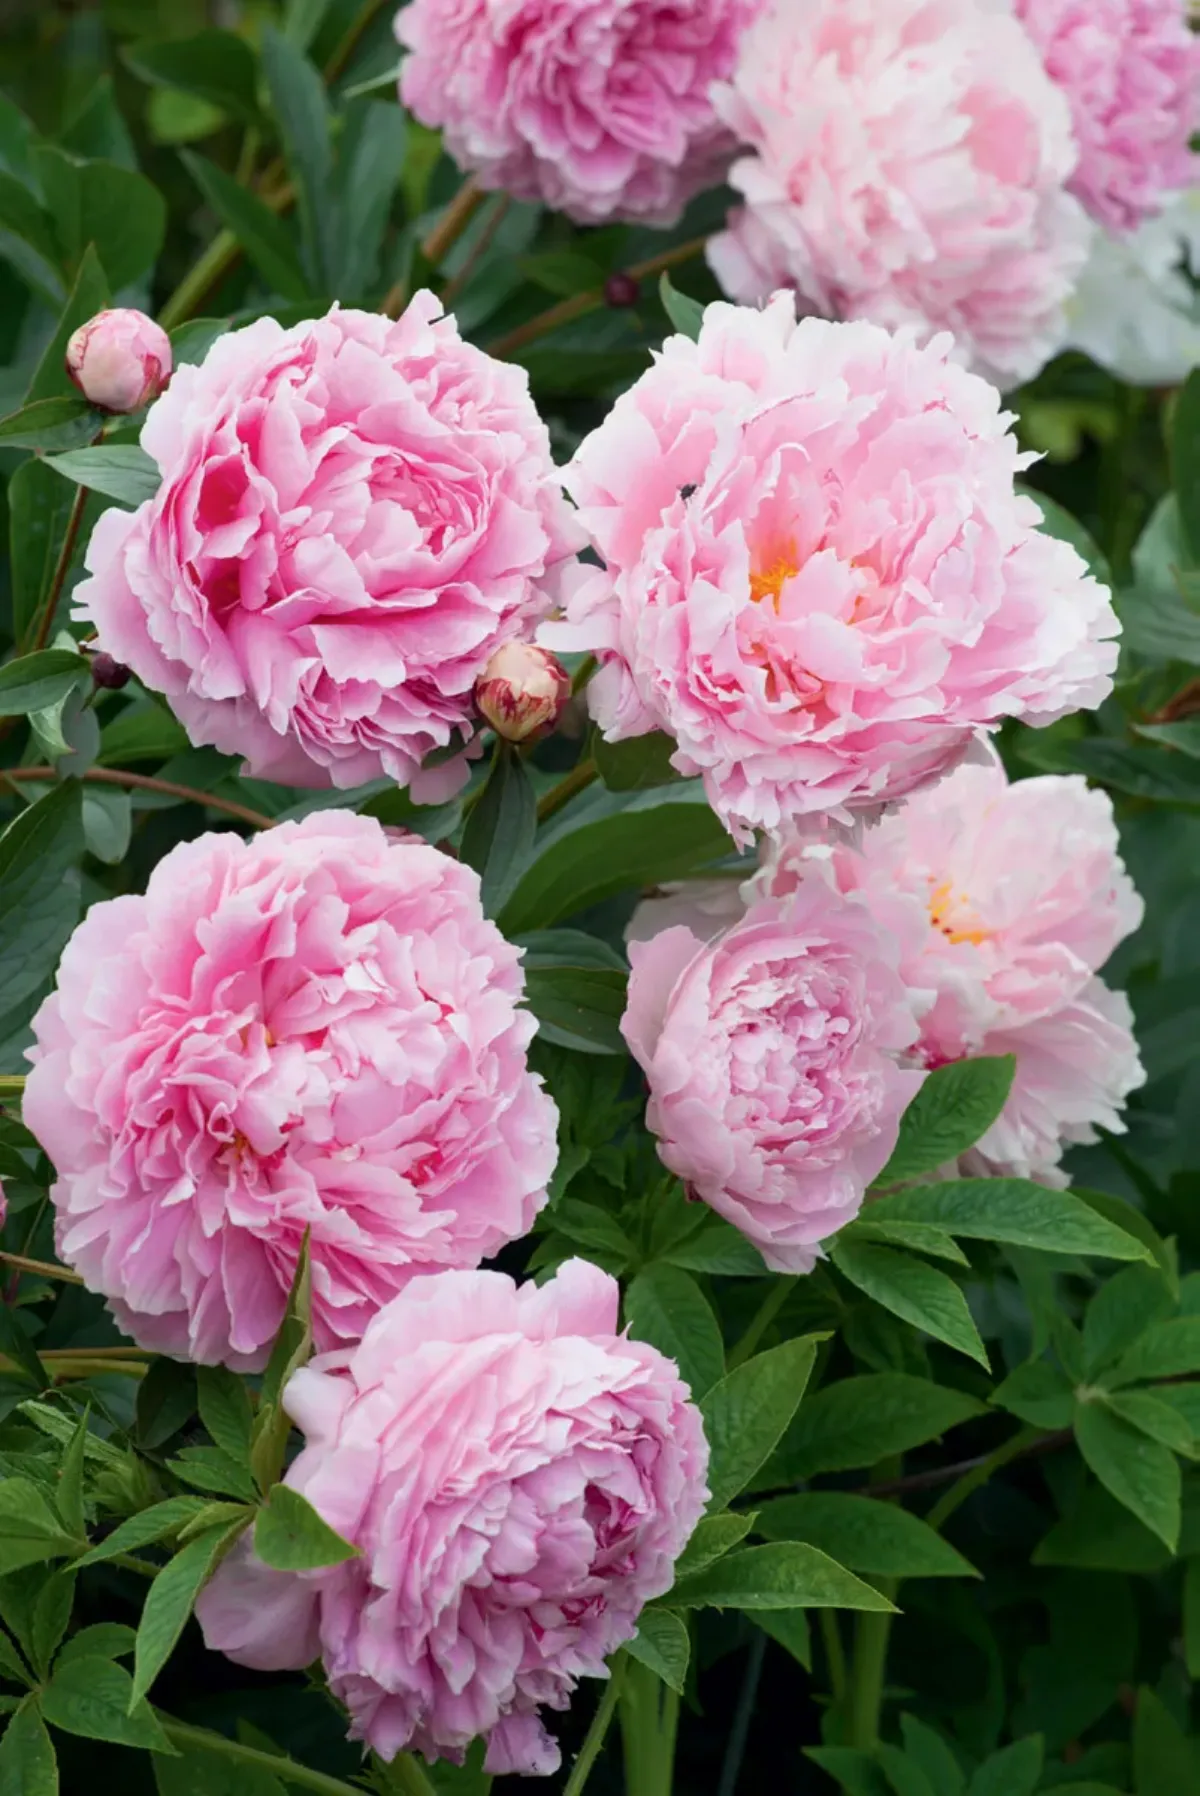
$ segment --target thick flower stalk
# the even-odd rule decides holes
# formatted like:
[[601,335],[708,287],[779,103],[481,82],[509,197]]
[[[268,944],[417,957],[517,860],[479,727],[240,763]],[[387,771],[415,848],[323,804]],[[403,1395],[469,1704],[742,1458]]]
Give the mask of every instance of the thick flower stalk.
[[404,1747],[460,1761],[473,1738],[486,1737],[488,1772],[553,1773],[561,1756],[537,1711],[565,1708],[579,1677],[605,1677],[605,1659],[634,1633],[641,1607],[670,1588],[675,1561],[705,1506],[708,1453],[700,1418],[674,1365],[653,1347],[618,1334],[617,1281],[588,1262],[572,1259],[540,1288],[493,1273],[452,1273],[416,1282],[377,1314],[357,1348],[319,1358],[292,1377],[283,1400],[306,1443],[285,1477],[360,1553],[327,1572],[295,1574],[271,1570],[256,1559],[246,1537],[222,1564],[196,1607],[208,1645],[253,1668],[300,1668],[321,1657],[331,1689],[351,1712],[351,1733],[388,1760]]
[[94,904],[64,952],[56,991],[38,1011],[23,1117],[55,1165],[56,1246],[140,1345],[189,1359],[250,1369],[262,1366],[281,1322],[304,1236],[309,1233],[315,1340],[323,1348],[359,1338],[376,1310],[417,1273],[474,1265],[529,1229],[556,1161],[556,1109],[526,1065],[534,1021],[524,1009],[520,955],[482,915],[476,874],[418,839],[391,839],[377,822],[330,809],[243,841],[233,833],[210,834],[175,849],[153,870],[146,893]]

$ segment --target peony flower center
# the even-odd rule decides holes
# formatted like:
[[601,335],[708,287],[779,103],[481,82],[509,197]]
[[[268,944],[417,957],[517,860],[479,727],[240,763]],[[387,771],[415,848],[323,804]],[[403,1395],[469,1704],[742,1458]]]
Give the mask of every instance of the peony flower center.
[[926,903],[932,924],[953,946],[965,942],[977,945],[990,937],[991,931],[984,927],[971,908],[969,899],[965,894],[955,893],[951,881],[946,880],[933,887]]
[[769,597],[777,613],[783,586],[800,572],[799,560],[794,542],[790,542],[771,557],[763,557],[765,564],[757,571],[752,571],[750,581],[750,597],[756,604]]

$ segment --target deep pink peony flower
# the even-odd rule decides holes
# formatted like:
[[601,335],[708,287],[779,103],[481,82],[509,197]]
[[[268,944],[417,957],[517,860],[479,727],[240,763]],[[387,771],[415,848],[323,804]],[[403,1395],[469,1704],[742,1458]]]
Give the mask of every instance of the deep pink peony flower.
[[75,615],[94,622],[104,648],[168,698],[193,741],[245,756],[254,774],[298,785],[350,787],[386,774],[429,803],[451,795],[468,777],[462,755],[420,773],[422,758],[474,734],[473,683],[500,644],[527,633],[550,604],[546,574],[582,541],[566,506],[524,372],[463,343],[431,294],[419,293],[399,320],[342,309],[286,330],[267,318],[217,340],[201,367],[182,367],[146,421],[140,441],[163,470],[160,491],[134,513],[108,510],[93,533]]
[[1143,907],[1122,865],[1110,799],[1077,777],[1045,776],[1009,785],[998,761],[965,767],[863,833],[857,846],[836,845],[832,853],[786,837],[771,847],[750,892],[783,896],[822,878],[829,865],[841,890],[854,893],[875,913],[894,915],[897,903],[909,904],[920,933],[910,940],[901,969],[910,986],[937,994],[921,1019],[920,1056],[929,1067],[979,1054],[1015,1054],[1018,1068],[1006,1109],[972,1154],[974,1168],[1066,1182],[1057,1169],[1065,1144],[1095,1140],[1095,1126],[1121,1130],[1120,1110],[1129,1092],[1143,1082],[1127,1000],[1094,977],[1120,941],[1139,925]]
[[320,1347],[359,1337],[372,1315],[415,1272],[474,1265],[529,1228],[556,1160],[556,1108],[526,1067],[533,1017],[517,1007],[524,991],[518,953],[482,915],[477,875],[418,839],[390,840],[377,821],[330,809],[243,841],[233,833],[211,834],[175,849],[152,872],[147,892],[93,905],[63,954],[57,990],[38,1011],[23,1116],[56,1166],[57,1249],[143,1346],[210,1364],[262,1365],[282,1317],[305,1229],[310,1231],[315,1332]]
[[448,150],[461,167],[475,171],[484,186],[546,204],[587,224],[623,217],[670,225],[693,194],[723,178],[736,142],[715,115],[709,88],[733,72],[740,35],[763,0],[412,0],[396,17],[396,35],[409,53],[401,67],[400,97],[424,125],[442,128]]
[[73,383],[93,405],[116,414],[132,413],[158,396],[171,376],[173,361],[171,344],[166,332],[152,319],[134,308],[114,308],[100,312],[77,328],[68,340],[65,356],[66,372]]
[[1065,327],[1063,308],[1086,258],[1090,231],[1081,208],[1064,189],[1078,160],[1067,102],[1047,76],[1021,25],[995,0],[776,0],[745,36],[733,83],[714,91],[718,110],[753,152],[735,164],[730,179],[746,203],[709,247],[709,259],[726,292],[742,301],[758,301],[778,287],[794,286],[810,308],[830,315],[955,333],[958,354],[1006,387],[1034,375],[1061,345]]
[[898,1063],[917,1038],[914,1001],[898,975],[903,931],[913,926],[903,909],[883,920],[814,879],[788,900],[755,902],[742,920],[705,945],[685,927],[670,928],[646,942],[630,942],[631,980],[622,1030],[650,1085],[647,1125],[658,1138],[660,1157],[685,1185],[747,1235],[775,1271],[811,1271],[820,1244],[853,1218],[896,1143],[900,1117],[922,1083],[924,1072]]
[[576,1259],[540,1288],[493,1273],[451,1273],[414,1282],[373,1319],[358,1347],[316,1360],[290,1380],[284,1404],[308,1440],[286,1477],[362,1555],[326,1572],[295,1575],[270,1570],[255,1558],[246,1538],[223,1563],[196,1606],[208,1645],[253,1668],[284,1669],[323,1658],[330,1687],[351,1711],[351,1733],[388,1759],[410,1744],[429,1757],[460,1758],[474,1737],[488,1737],[487,1771],[545,1775],[558,1767],[559,1751],[539,1720],[539,1707],[564,1708],[579,1676],[605,1676],[604,1658],[633,1635],[642,1605],[670,1588],[675,1561],[705,1506],[708,1452],[699,1417],[673,1364],[648,1345],[618,1336],[618,1287],[613,1277]]
[[1016,0],[1015,10],[1041,52],[1048,72],[1067,97],[1082,155],[1071,187],[1091,213],[1111,230],[1129,230],[1161,210],[1168,197],[1197,183],[1198,163],[1190,148],[1191,135],[1200,127],[1200,39],[1189,28],[1185,0]]
[[796,325],[791,296],[777,294],[765,311],[710,305],[697,344],[677,336],[581,447],[565,478],[608,569],[575,570],[564,623],[542,626],[550,647],[595,651],[603,665],[587,689],[593,716],[610,741],[662,728],[676,739],[678,771],[703,775],[710,802],[739,839],[803,815],[870,813],[928,782],[967,753],[976,730],[1015,715],[1035,724],[1101,701],[1110,689],[1118,626],[1108,596],[1071,548],[1039,531],[1036,503],[1014,493],[1014,476],[1028,465],[988,384],[947,361],[945,340],[920,349],[908,334],[808,318]]

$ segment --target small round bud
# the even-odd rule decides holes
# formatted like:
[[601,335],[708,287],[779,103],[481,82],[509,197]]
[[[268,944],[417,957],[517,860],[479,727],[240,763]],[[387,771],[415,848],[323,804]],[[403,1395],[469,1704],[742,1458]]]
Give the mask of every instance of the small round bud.
[[90,403],[105,411],[124,414],[136,411],[161,393],[172,373],[173,361],[169,338],[159,325],[136,309],[118,308],[100,312],[77,329],[68,341],[65,359],[67,375]]
[[107,690],[119,690],[127,685],[132,676],[132,670],[106,652],[100,651],[93,656],[91,662],[91,676],[95,685]]
[[604,299],[607,306],[620,309],[633,307],[637,304],[640,296],[639,282],[627,272],[617,271],[607,277],[604,287]]
[[570,678],[555,656],[530,643],[516,640],[501,647],[492,657],[475,687],[475,703],[481,715],[503,740],[518,743],[551,729],[570,694]]

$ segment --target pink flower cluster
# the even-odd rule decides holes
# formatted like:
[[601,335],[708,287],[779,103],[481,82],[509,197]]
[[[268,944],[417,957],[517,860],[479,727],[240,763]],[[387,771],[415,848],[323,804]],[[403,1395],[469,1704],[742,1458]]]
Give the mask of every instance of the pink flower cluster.
[[1116,658],[1117,623],[1108,596],[1071,548],[1038,530],[1038,506],[1013,488],[1029,458],[1019,452],[993,388],[948,360],[945,339],[925,347],[872,325],[796,320],[791,296],[778,293],[763,312],[717,304],[707,309],[697,343],[677,335],[580,448],[565,477],[606,568],[577,570],[570,587],[565,622],[542,627],[551,646],[594,652],[603,665],[587,691],[593,716],[609,741],[662,729],[675,738],[678,771],[702,775],[710,802],[740,841],[808,814],[847,820],[903,797],[959,761],[979,730],[1016,716],[1037,724],[1105,697]]
[[1068,99],[1081,159],[1070,186],[1095,218],[1112,230],[1130,230],[1160,211],[1173,192],[1195,185],[1199,166],[1189,141],[1200,125],[1200,38],[1190,29],[1184,0],[1016,0],[1016,11],[1041,54],[1050,77]]
[[546,1774],[557,1769],[560,1753],[538,1717],[538,1707],[564,1708],[578,1676],[604,1677],[606,1657],[633,1635],[641,1606],[670,1588],[675,1560],[706,1504],[708,1450],[698,1415],[673,1366],[653,1348],[619,1335],[617,1282],[593,1265],[575,1259],[539,1289],[494,1273],[448,1274],[415,1282],[375,1316],[358,1346],[315,1360],[286,1386],[285,1406],[307,1440],[286,1478],[360,1554],[328,1571],[298,1575],[272,1571],[255,1558],[246,1538],[223,1563],[196,1606],[207,1643],[244,1664],[265,1669],[300,1668],[321,1655],[331,1689],[349,1708],[353,1734],[388,1759],[405,1746],[460,1761],[472,1738],[486,1736],[488,1772]]
[[447,148],[461,167],[475,171],[483,185],[546,204],[587,224],[623,217],[670,225],[692,195],[722,179],[736,145],[712,106],[711,85],[731,75],[742,30],[762,0],[412,0],[396,17],[396,34],[408,53],[401,67],[400,97],[424,124],[442,128]]
[[754,902],[743,918],[706,945],[685,926],[674,927],[630,947],[632,973],[623,1031],[649,1082],[648,1126],[658,1138],[660,1156],[694,1196],[707,1202],[753,1240],[771,1269],[795,1273],[811,1271],[821,1243],[852,1219],[895,1145],[901,1116],[925,1076],[898,1063],[918,1037],[912,997],[899,977],[901,942],[882,919],[818,881],[810,881],[788,900]]
[[111,509],[98,522],[86,557],[91,576],[76,589],[77,615],[94,624],[103,647],[169,700],[193,741],[244,756],[256,775],[296,785],[352,787],[384,774],[430,803],[457,791],[468,775],[461,753],[422,773],[423,759],[474,737],[473,686],[498,646],[529,631],[551,605],[551,571],[580,544],[551,461],[548,436],[529,396],[527,375],[464,342],[431,294],[420,293],[396,323],[376,314],[339,310],[286,331],[268,317],[218,340],[200,367],[182,367],[148,417],[140,439],[163,473],[159,491],[133,514]]
[[740,301],[761,301],[776,287],[793,287],[808,307],[828,315],[954,333],[959,354],[1006,387],[1029,377],[1055,352],[1065,332],[1064,306],[1086,258],[1089,234],[1082,210],[1065,189],[1078,161],[1067,101],[1041,67],[1037,51],[1015,18],[989,0],[775,0],[745,35],[734,80],[716,92],[718,109],[751,153],[735,163],[730,180],[746,202],[708,249],[711,263],[726,292]]
[[416,1272],[472,1266],[530,1227],[556,1160],[556,1109],[525,1063],[535,1021],[524,1009],[520,954],[481,913],[477,875],[418,839],[391,840],[374,820],[327,810],[244,841],[228,832],[179,846],[155,867],[146,893],[94,904],[66,948],[55,992],[39,1010],[23,1116],[56,1166],[57,1249],[110,1304],[121,1326],[144,1346],[202,1362],[261,1367],[280,1325],[305,1231],[309,1231],[315,1337],[322,1348],[359,1337],[375,1312]]

